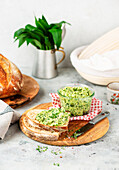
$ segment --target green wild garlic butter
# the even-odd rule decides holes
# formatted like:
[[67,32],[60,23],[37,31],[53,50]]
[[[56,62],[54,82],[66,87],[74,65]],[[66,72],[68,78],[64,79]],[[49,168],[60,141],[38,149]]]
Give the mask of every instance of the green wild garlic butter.
[[36,120],[37,120],[41,123],[45,125],[54,126],[64,126],[69,120],[69,113],[64,111],[65,110],[63,110],[59,108],[51,108],[53,109],[45,110],[44,110],[40,112],[36,115]]
[[68,87],[68,86],[58,90],[58,92],[60,99],[61,103],[61,107],[66,111],[69,111],[72,116],[81,116],[81,115],[89,113],[90,108],[92,100],[92,96],[95,94],[87,87]]

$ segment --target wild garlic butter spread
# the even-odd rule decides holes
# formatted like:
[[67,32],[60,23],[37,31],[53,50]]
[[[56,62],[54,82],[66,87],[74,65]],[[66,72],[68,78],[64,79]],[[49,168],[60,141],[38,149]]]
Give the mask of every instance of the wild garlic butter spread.
[[41,123],[45,125],[54,126],[62,126],[66,124],[67,124],[67,123],[69,120],[69,113],[64,111],[59,108],[53,108],[51,109],[42,111],[37,114],[36,119],[37,120]]
[[76,116],[80,115],[80,116],[89,112],[91,104],[92,98],[93,93],[92,92],[88,87],[65,87],[59,90],[58,91],[59,97],[60,95],[61,107],[66,111],[68,111],[72,114],[70,115]]

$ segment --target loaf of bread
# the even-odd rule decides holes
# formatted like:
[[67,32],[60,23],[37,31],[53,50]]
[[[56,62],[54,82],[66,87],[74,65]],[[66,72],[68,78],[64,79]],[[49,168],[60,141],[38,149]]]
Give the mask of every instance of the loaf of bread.
[[0,98],[4,98],[15,95],[20,91],[23,85],[23,80],[22,75],[20,71],[16,66],[15,64],[14,64],[2,55],[0,53]]

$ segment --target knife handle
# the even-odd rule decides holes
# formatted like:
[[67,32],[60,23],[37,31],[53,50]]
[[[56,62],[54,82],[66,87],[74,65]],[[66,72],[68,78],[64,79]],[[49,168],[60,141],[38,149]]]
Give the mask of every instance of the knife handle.
[[106,111],[104,112],[102,112],[99,114],[94,118],[90,121],[88,122],[95,125],[97,123],[103,119],[109,116],[110,114],[110,112]]

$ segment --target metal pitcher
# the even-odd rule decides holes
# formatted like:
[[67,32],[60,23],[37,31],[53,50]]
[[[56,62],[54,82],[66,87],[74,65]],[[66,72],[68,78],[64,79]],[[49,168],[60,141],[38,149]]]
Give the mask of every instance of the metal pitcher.
[[[64,60],[65,56],[65,52],[62,50],[52,49],[54,50],[38,50],[38,54],[39,55],[35,56],[34,60],[33,69],[32,75],[38,78],[50,79],[51,78],[56,77],[58,73],[57,70],[57,65],[61,63]],[[56,51],[62,52],[63,56],[61,60],[57,63],[56,62]],[[64,49],[61,47],[60,47],[60,48]]]

